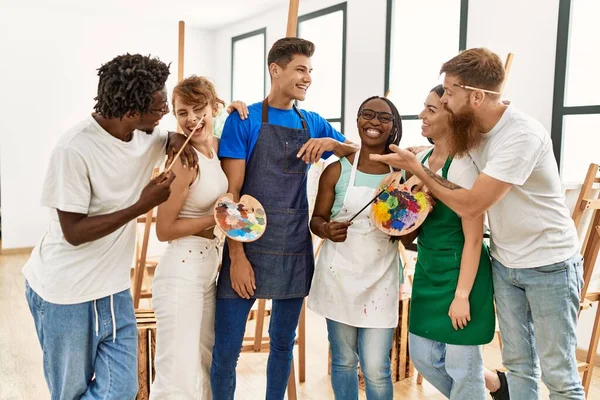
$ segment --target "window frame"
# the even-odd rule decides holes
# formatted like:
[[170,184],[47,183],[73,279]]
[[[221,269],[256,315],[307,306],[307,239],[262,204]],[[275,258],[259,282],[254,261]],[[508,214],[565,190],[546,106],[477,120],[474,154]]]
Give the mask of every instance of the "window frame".
[[564,117],[571,115],[587,115],[600,114],[600,104],[596,104],[572,106],[565,106],[565,99],[567,76],[567,71],[571,17],[572,4],[572,0],[560,0],[559,5],[555,67],[552,119],[551,130],[550,134],[553,144],[553,151],[560,172],[563,153],[563,139]]

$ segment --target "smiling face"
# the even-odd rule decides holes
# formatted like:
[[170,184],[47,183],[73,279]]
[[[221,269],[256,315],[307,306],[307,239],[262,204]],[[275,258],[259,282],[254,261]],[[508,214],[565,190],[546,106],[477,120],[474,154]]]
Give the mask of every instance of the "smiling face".
[[371,147],[386,147],[393,125],[393,116],[391,108],[384,100],[376,98],[365,103],[360,110],[357,124],[362,146]]
[[216,112],[211,105],[206,103],[188,104],[184,103],[180,97],[175,94],[174,101],[175,114],[179,125],[186,136],[189,136],[198,124],[204,114],[204,120],[203,122],[194,133],[194,135],[191,140],[192,144],[199,144],[204,142],[212,135],[214,120]]
[[208,78],[193,75],[178,83],[173,91],[173,104],[174,114],[181,129],[186,136],[190,135],[204,115],[203,122],[194,133],[193,137],[190,140],[192,144],[205,144],[212,139],[214,120],[218,112],[220,105],[224,106],[225,104],[217,95],[216,91],[213,84]]
[[311,74],[312,70],[311,58],[304,55],[297,54],[293,56],[290,62],[284,68],[275,63],[271,64],[270,68],[272,79],[272,86],[282,93],[281,94],[287,98],[304,101],[306,97],[306,93],[312,82]]
[[419,117],[422,121],[422,136],[432,140],[433,142],[444,139],[450,131],[450,126],[449,122],[450,114],[444,107],[440,100],[440,98],[436,92],[432,90],[427,97],[425,102],[423,111],[419,115]]

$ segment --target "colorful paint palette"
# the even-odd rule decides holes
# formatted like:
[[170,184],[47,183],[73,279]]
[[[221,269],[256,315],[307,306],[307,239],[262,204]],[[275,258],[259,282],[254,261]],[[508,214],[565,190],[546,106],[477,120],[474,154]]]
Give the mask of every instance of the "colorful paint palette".
[[214,210],[214,216],[218,227],[230,239],[241,242],[252,242],[258,239],[264,234],[267,224],[266,214],[263,207],[257,199],[247,195],[242,196],[239,202],[234,202],[231,194],[228,193],[217,200]]
[[381,183],[378,190],[386,188],[373,203],[371,209],[371,217],[377,227],[384,232],[392,236],[400,236],[405,235],[413,231],[419,227],[425,219],[431,208],[430,202],[422,191],[416,193],[412,193],[411,189],[419,182],[417,178],[413,177],[403,184],[400,184],[401,173],[397,172],[387,176]]

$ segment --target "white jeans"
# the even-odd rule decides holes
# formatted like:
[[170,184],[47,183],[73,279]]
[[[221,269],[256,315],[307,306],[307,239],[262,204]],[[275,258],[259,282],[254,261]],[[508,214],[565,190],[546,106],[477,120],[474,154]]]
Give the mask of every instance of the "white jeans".
[[157,321],[157,337],[155,362],[156,376],[150,392],[150,400],[169,399],[212,399],[210,384],[210,371],[214,338],[214,327],[216,292],[216,280],[220,256],[217,247],[217,240],[210,240],[199,237],[186,237],[170,243],[157,268],[153,283],[153,295],[152,299]]

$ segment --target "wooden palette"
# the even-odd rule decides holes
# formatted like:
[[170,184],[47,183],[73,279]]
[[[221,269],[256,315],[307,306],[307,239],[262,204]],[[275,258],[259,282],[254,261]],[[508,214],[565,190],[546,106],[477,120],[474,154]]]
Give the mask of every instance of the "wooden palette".
[[238,202],[234,202],[232,194],[228,193],[218,199],[214,208],[214,215],[217,227],[230,239],[241,242],[252,242],[257,240],[264,234],[267,224],[266,214],[263,207],[258,200],[248,195],[243,195]]
[[410,189],[420,182],[415,176],[411,177],[406,183],[400,185],[401,172],[395,172],[382,180],[378,190],[379,191],[389,185],[385,191],[379,195],[377,199],[373,202],[371,209],[371,217],[378,229],[392,236],[400,236],[408,234],[418,228],[423,222],[431,209],[431,205],[424,193],[421,191],[413,194]]

